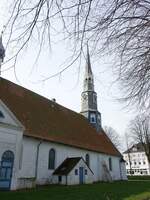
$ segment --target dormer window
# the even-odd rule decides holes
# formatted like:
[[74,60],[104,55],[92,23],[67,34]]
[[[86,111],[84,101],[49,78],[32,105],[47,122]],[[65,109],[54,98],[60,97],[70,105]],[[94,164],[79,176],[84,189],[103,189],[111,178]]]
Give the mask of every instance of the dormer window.
[[0,111],[0,118],[5,118],[4,113],[3,115],[2,111]]

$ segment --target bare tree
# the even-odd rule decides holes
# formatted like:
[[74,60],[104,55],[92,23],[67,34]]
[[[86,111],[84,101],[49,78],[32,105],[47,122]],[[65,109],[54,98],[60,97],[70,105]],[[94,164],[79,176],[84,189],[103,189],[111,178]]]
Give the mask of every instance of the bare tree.
[[150,164],[150,117],[146,115],[142,114],[144,115],[139,115],[133,120],[131,122],[129,126],[129,130],[131,134],[136,142],[141,144],[144,150]]
[[137,105],[149,107],[150,87],[150,39],[150,1],[144,0],[112,0],[108,1],[104,0],[100,1],[96,0],[37,0],[33,1],[29,0],[12,0],[11,13],[5,31],[9,31],[6,48],[7,47],[14,45],[16,50],[9,61],[13,59],[14,63],[12,67],[14,67],[19,54],[29,45],[31,39],[36,38],[39,43],[39,50],[38,57],[44,44],[49,42],[49,46],[52,45],[52,41],[56,39],[56,35],[64,38],[64,39],[72,41],[72,58],[68,65],[59,71],[56,75],[62,72],[73,64],[76,60],[80,58],[84,48],[84,46],[88,41],[91,51],[94,55],[101,56],[101,52],[105,51],[117,55],[118,61],[115,66],[121,83],[121,90],[124,91],[124,100],[130,103],[139,103]]
[[125,136],[126,149],[128,149],[124,152],[127,153],[128,157],[129,165],[130,175],[132,175],[132,168],[131,157],[130,150],[132,146],[131,137],[127,132],[126,132],[124,136]]
[[122,149],[121,140],[120,136],[119,135],[112,127],[104,126],[104,130],[106,134],[115,146],[117,149],[121,150]]

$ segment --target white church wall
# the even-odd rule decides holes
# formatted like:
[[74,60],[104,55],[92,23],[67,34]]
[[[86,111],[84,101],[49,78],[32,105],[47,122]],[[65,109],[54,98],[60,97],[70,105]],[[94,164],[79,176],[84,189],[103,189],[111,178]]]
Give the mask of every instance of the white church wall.
[[[56,150],[56,168],[68,157],[83,157],[83,159],[85,159],[85,155],[88,153],[90,157],[91,168],[94,172],[94,180],[96,181],[98,180],[97,173],[97,156],[92,152],[84,150],[71,147],[64,145],[53,143],[49,143],[43,142],[45,143],[41,144],[39,156],[39,161],[40,159],[38,170],[39,168],[38,175],[38,182],[41,183],[49,181],[51,182],[50,177],[53,172],[53,170],[48,170],[48,158],[49,150],[52,148]],[[43,170],[44,169],[46,170]]]
[[[79,178],[79,168],[82,167],[83,167],[84,171],[84,183],[89,184],[89,183],[93,183],[94,181],[94,175],[91,171],[87,166],[83,160],[80,160],[79,162],[72,170],[68,175],[67,180],[67,184],[70,185],[80,184]],[[75,169],[76,169],[78,170],[78,174],[76,176],[75,173]],[[87,174],[85,174],[85,170],[87,170]]]
[[35,179],[33,178],[27,178],[23,177],[25,178],[18,178],[18,183],[17,181],[18,186],[17,184],[17,189],[24,189],[27,188],[25,189],[30,188],[34,188],[36,185]]
[[[65,145],[64,145],[48,142],[43,141],[40,145],[39,149],[39,153],[37,171],[38,171],[37,176],[37,183],[40,184],[50,183],[53,181],[52,180],[51,176],[54,170],[49,170],[48,167],[48,163],[49,151],[51,148],[55,149],[56,153],[56,163],[55,168],[56,168],[68,157],[83,157],[83,159],[85,159],[85,155],[88,153],[90,157],[90,168],[93,170],[94,174],[94,181],[98,181],[98,158],[97,160],[98,154],[93,152],[92,152],[81,149],[79,149]],[[26,137],[24,137],[23,142],[23,150],[22,167],[19,173],[19,177],[22,178],[31,178],[35,177],[35,167],[37,152],[37,147],[40,141],[32,138]]]
[[[109,172],[110,173],[113,180],[120,180],[122,179],[121,174],[120,162],[120,158],[119,157],[111,156],[104,154],[99,154],[99,160],[100,172],[101,170],[100,175],[100,180],[103,180],[104,172],[104,168],[103,170],[102,164],[105,163]],[[112,170],[109,170],[109,158],[111,158],[112,164]]]
[[35,178],[35,168],[36,162],[37,146],[38,142],[36,140],[27,138],[25,140],[23,136],[23,144],[22,159],[20,164],[19,177],[24,178]]
[[[37,147],[40,142],[38,159],[37,174],[36,183],[39,184],[46,184],[53,183],[52,176],[52,172],[53,174],[54,170],[49,170],[48,167],[48,163],[49,151],[51,148],[55,149],[56,153],[56,162],[55,169],[68,157],[83,157],[83,159],[85,159],[85,155],[88,153],[90,157],[90,167],[94,173],[94,181],[97,181],[102,180],[102,162],[104,159],[108,166],[108,160],[110,156],[107,155],[89,151],[61,144],[54,143],[50,142],[42,141],[32,138],[24,136],[23,142],[24,146],[23,151],[22,165],[22,169],[20,171],[19,175],[20,179],[25,178],[33,180],[35,177],[35,169],[37,153]],[[112,170],[111,174],[113,178],[113,179],[118,180],[120,179],[120,177],[119,158],[117,157],[112,156]]]
[[17,183],[18,169],[19,165],[20,151],[20,147],[22,140],[23,131],[19,129],[17,131],[17,127],[16,129],[11,127],[12,126],[8,126],[0,124],[0,160],[1,162],[2,154],[6,151],[12,151],[14,154],[14,162],[12,178],[11,185],[11,190],[15,190],[17,187]]
[[66,175],[62,175],[61,178],[62,179],[60,183],[59,180],[58,176],[59,177],[58,175],[57,175],[53,175],[52,179],[52,183],[55,184],[66,185],[67,181],[67,176]]
[[[98,153],[65,145],[50,142],[42,141],[29,137],[24,136],[22,144],[22,137],[23,131],[20,129],[15,129],[7,127],[2,127],[2,124],[0,127],[0,159],[2,154],[6,150],[12,150],[15,155],[15,159],[13,173],[11,188],[12,189],[22,188],[27,187],[33,187],[36,181],[37,184],[47,184],[52,183],[52,174],[54,170],[48,170],[48,163],[49,149],[54,148],[56,152],[56,164],[55,169],[68,157],[83,157],[84,160],[87,153],[88,153],[90,157],[90,167],[94,173],[93,179],[96,181],[102,180],[102,161],[105,160],[108,166],[108,159],[110,156],[103,154]],[[112,172],[111,172],[113,179],[117,180],[120,179],[119,158],[112,156]],[[37,171],[37,179],[35,176],[36,172],[36,168],[37,148],[39,143],[41,143],[39,147],[39,151]],[[78,181],[74,178],[75,183]]]
[[35,175],[36,177],[36,170],[35,168],[36,164],[37,152],[37,148],[39,141],[37,140],[32,139],[25,137],[23,137],[22,149],[21,154],[22,157],[20,161],[20,167],[18,173],[18,187],[19,189],[24,188],[31,188],[35,186],[36,181]]
[[14,153],[14,161],[12,177],[11,186],[11,190],[15,190],[17,187],[18,169],[19,169],[20,153],[22,142],[22,140],[24,128],[8,107],[0,100],[0,110],[4,116],[0,118],[0,162],[1,160],[2,154],[6,151],[10,150],[11,151]]

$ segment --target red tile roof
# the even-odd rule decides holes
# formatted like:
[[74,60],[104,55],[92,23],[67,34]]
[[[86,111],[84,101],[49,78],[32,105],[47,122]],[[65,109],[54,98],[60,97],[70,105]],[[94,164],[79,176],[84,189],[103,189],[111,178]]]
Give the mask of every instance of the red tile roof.
[[0,98],[5,105],[13,112],[16,117],[22,124],[25,128],[24,135],[26,136],[38,138],[49,141],[59,143],[76,147],[93,151],[117,156],[121,156],[120,152],[116,149],[103,131],[97,133],[95,129],[90,125],[85,117],[69,109],[62,106],[57,103],[50,100],[31,91],[26,89],[7,80],[0,77]]

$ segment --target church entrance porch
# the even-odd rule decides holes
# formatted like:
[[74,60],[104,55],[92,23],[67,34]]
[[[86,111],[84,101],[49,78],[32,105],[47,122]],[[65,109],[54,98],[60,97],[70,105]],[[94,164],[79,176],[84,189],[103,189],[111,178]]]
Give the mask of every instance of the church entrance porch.
[[12,175],[13,169],[14,159],[14,155],[12,151],[5,151],[2,156],[2,158],[0,164],[0,190],[10,190],[11,184]]
[[53,183],[57,184],[70,185],[89,183],[93,183],[94,179],[94,174],[85,161],[82,157],[69,157],[71,158],[66,158],[58,167],[53,173]]

